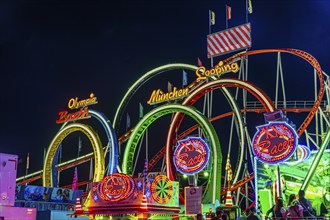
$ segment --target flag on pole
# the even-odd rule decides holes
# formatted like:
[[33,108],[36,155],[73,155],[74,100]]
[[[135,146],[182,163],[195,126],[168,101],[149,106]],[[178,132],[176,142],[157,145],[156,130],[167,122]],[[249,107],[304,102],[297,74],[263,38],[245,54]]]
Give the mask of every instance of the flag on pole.
[[231,6],[227,5],[226,6],[226,10],[227,20],[230,20],[231,18]]
[[29,168],[29,159],[30,161],[29,153],[27,154],[26,165],[26,170],[30,169]]
[[46,148],[44,148],[43,157],[43,163],[45,163],[46,152],[47,152]]
[[211,10],[209,10],[209,24],[210,26],[215,25],[215,13]]
[[141,103],[139,103],[139,119],[143,118],[144,112],[143,114],[144,110],[144,109]]
[[79,135],[78,146],[78,157],[80,153],[82,148],[82,143],[81,138]]
[[168,80],[168,92],[172,92],[173,88],[173,86]]
[[252,2],[251,0],[248,0],[248,10],[249,14],[252,14],[253,13]]
[[72,190],[77,190],[78,182],[78,178],[77,167],[75,167],[73,179],[72,186]]
[[182,85],[183,87],[188,85],[187,72],[186,73],[184,69],[183,71],[183,78]]
[[198,56],[197,63],[198,66],[203,66],[202,62]]
[[126,131],[128,131],[130,127],[131,122],[129,114],[127,112],[126,123]]

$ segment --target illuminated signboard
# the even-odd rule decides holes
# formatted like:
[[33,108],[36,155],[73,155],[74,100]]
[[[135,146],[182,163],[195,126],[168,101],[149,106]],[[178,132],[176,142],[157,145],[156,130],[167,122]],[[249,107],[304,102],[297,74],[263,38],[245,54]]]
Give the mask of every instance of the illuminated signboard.
[[207,164],[209,159],[209,148],[207,144],[206,144],[204,140],[198,137],[189,137],[189,138],[178,141],[178,144],[174,152],[173,160],[175,166],[178,171],[184,174],[191,175],[195,174],[202,170]]
[[[202,80],[206,80],[208,76],[209,77],[214,76],[219,76],[229,72],[234,72],[234,73],[238,72],[239,68],[238,64],[235,62],[228,64],[224,65],[223,61],[220,61],[217,65],[212,68],[208,70],[203,66],[198,67],[195,72],[197,76],[196,82],[197,81],[198,82]],[[174,86],[173,91],[167,92],[167,93],[162,91],[161,89],[153,90],[151,95],[147,103],[150,105],[158,104],[159,103],[174,100],[181,98],[183,98],[188,95],[190,86],[180,89],[175,88]]]
[[72,98],[69,100],[68,104],[68,108],[71,109],[77,109],[83,107],[84,107],[95,104],[99,103],[97,101],[97,97],[92,93],[91,93],[89,98],[81,100],[78,99],[78,97]]
[[119,201],[127,198],[131,195],[134,190],[134,180],[129,176],[125,174],[115,173],[112,174],[108,176],[107,176],[98,184],[97,189],[97,193],[98,195],[101,199],[113,202]]
[[88,113],[88,108],[87,106],[95,104],[97,104],[97,97],[92,93],[91,93],[89,98],[81,100],[78,99],[78,97],[72,98],[69,100],[68,104],[68,108],[71,109],[76,109],[80,108],[79,111],[73,112],[74,113],[70,113],[67,111],[62,111],[57,114],[59,114],[59,118],[56,121],[57,124],[63,123],[71,121],[74,121],[82,119],[90,118],[89,114]]
[[157,203],[161,204],[165,204],[169,202],[173,195],[173,188],[172,181],[165,175],[159,175],[155,177],[156,178],[152,181],[150,189],[152,197]]
[[166,93],[165,93],[161,90],[160,89],[156,90],[153,91],[150,98],[147,102],[150,106],[151,105],[167,101],[174,100],[180,98],[182,98],[188,95],[188,88],[178,89],[175,87],[174,86],[173,91]]
[[285,122],[271,122],[268,124],[257,127],[257,131],[253,138],[252,145],[253,152],[256,157],[262,162],[272,164],[276,164],[284,161],[290,157],[294,152],[296,148],[298,140],[298,136],[296,132],[290,125]]
[[292,165],[293,165],[297,164],[306,160],[310,157],[311,153],[310,149],[306,146],[305,145],[301,145],[299,144],[296,149],[296,152],[294,156],[289,160],[285,161],[285,163]]
[[224,74],[225,73],[230,72],[234,72],[234,73],[238,72],[239,68],[238,64],[235,62],[228,64],[224,65],[223,61],[220,61],[217,65],[212,68],[208,70],[203,66],[200,66],[196,71],[197,78],[197,82],[202,80],[206,80],[207,77],[214,76],[219,76]]

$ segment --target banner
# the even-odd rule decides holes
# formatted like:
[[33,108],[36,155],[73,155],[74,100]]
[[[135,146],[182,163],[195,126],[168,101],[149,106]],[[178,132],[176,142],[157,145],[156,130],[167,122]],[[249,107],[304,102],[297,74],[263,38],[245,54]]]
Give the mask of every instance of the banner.
[[251,41],[251,28],[250,23],[247,23],[242,25],[211,34],[207,36],[207,50],[208,58],[221,55],[224,54],[251,47],[252,42]]
[[202,187],[185,187],[185,202],[186,200],[185,207],[185,215],[194,214],[202,213]]

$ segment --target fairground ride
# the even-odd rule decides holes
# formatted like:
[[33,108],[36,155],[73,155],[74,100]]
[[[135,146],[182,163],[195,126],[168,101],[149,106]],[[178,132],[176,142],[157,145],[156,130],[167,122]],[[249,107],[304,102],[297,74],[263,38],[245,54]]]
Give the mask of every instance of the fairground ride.
[[[44,170],[16,179],[18,183],[29,183],[43,176],[43,186],[52,186],[51,168],[52,160],[60,142],[72,132],[77,131],[87,135],[93,146],[93,152],[70,161],[58,164],[57,171],[68,169],[95,158],[94,167],[95,172],[93,178],[89,181],[100,181],[106,172],[104,157],[108,157],[107,175],[117,171],[132,175],[137,175],[143,171],[138,169],[136,164],[145,160],[149,161],[148,172],[166,173],[169,179],[179,181],[182,186],[191,185],[203,186],[204,190],[203,199],[205,203],[213,203],[217,200],[223,203],[223,197],[229,189],[226,185],[228,176],[223,158],[230,158],[234,170],[230,188],[233,193],[233,199],[236,205],[246,208],[255,203],[254,192],[255,188],[251,139],[255,131],[255,127],[263,123],[263,117],[261,113],[281,110],[287,118],[293,119],[297,117],[304,118],[296,130],[300,138],[308,148],[315,150],[316,154],[304,179],[300,186],[303,189],[307,189],[321,160],[330,160],[323,156],[330,138],[329,121],[329,78],[322,70],[316,59],[304,51],[293,49],[269,49],[241,52],[221,61],[212,69],[223,66],[237,64],[238,75],[234,78],[226,78],[228,70],[221,74],[211,74],[202,80],[197,73],[200,67],[187,64],[169,64],[154,69],[142,75],[130,88],[124,96],[118,107],[113,121],[113,125],[116,135],[108,121],[100,120],[108,134],[108,145],[104,148],[92,128],[79,123],[64,124],[53,140],[46,156],[50,161],[44,165]],[[128,112],[127,106],[141,88],[152,78],[173,71],[179,72],[183,70],[187,71],[195,80],[186,87],[190,89],[187,96],[175,100],[157,103],[158,107],[146,113],[133,128],[121,134],[121,128],[125,126],[123,115]],[[212,150],[210,162],[206,169],[208,176],[196,175],[193,181],[188,180],[174,169],[172,158],[177,141],[183,139],[188,136],[200,136],[206,139],[210,145]],[[310,66],[306,66],[306,72],[310,72],[314,90],[308,91],[298,88],[303,94],[314,94],[314,100],[292,101],[287,99],[284,80],[285,69],[282,65],[282,54],[289,54],[305,60]],[[248,65],[249,57],[256,55],[262,56],[268,53],[273,53],[277,56],[275,91],[274,98],[267,95],[274,92],[272,88],[261,89],[263,85],[254,84],[248,80],[249,72],[254,69]],[[165,142],[160,147],[152,146],[152,152],[147,141],[152,138],[151,129],[146,129],[159,118],[169,114],[173,114],[167,125],[169,129],[164,138]],[[180,127],[185,124],[189,125],[187,129],[180,132]],[[185,114],[193,119],[195,123],[186,120]],[[219,106],[218,96],[225,97]],[[185,202],[181,191],[180,202]],[[139,151],[146,152],[144,156],[139,155]],[[122,163],[117,165],[117,155]],[[294,175],[289,169],[284,172]],[[282,91],[280,100],[278,91]],[[153,153],[155,149],[159,149],[157,153]],[[193,107],[198,102],[202,104]],[[222,92],[216,94],[217,89]],[[123,151],[118,150],[122,147]]]

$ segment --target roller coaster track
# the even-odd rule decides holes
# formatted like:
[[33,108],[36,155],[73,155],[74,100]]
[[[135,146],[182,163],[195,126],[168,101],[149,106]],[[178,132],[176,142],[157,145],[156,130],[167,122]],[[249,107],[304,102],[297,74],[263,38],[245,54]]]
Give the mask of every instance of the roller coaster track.
[[237,190],[238,188],[243,186],[245,184],[251,181],[254,177],[254,173],[252,173],[248,176],[246,176],[242,179],[236,182],[232,187],[228,188],[226,188],[222,189],[221,196],[227,195],[226,194],[228,190],[233,191]]
[[[94,157],[93,153],[90,153],[83,156],[61,163],[57,165],[57,170],[60,171],[68,169],[87,162]],[[37,180],[41,178],[42,174],[42,170],[17,178],[16,181],[17,183],[22,185],[30,183]],[[149,170],[152,170],[154,166],[164,155],[166,150],[164,145],[154,156],[149,162]],[[281,108],[282,111],[298,113],[306,112],[310,112],[312,108]],[[197,123],[180,134],[179,134],[178,138],[182,138],[188,135],[200,127]],[[260,114],[266,111],[266,109],[257,107],[254,108],[241,109],[241,112],[252,112]],[[210,123],[211,122],[218,120],[222,118],[230,116],[234,114],[234,112],[228,112],[221,115],[216,116],[210,119]],[[125,142],[128,138],[134,128],[133,128],[118,138],[119,142]],[[325,111],[325,107],[321,109]]]
[[268,49],[249,51],[236,54],[224,60],[224,64],[230,63],[242,57],[246,57],[246,56],[259,54],[270,53],[279,53],[277,52],[289,53],[299,57],[305,60],[310,64],[311,64],[316,71],[317,75],[319,79],[320,86],[318,94],[311,111],[309,113],[305,119],[297,130],[298,136],[301,136],[308,126],[312,120],[317,111],[319,106],[320,106],[325,89],[325,85],[324,81],[323,74],[321,67],[317,60],[311,55],[307,52],[296,49],[292,49],[288,48],[290,49]]

